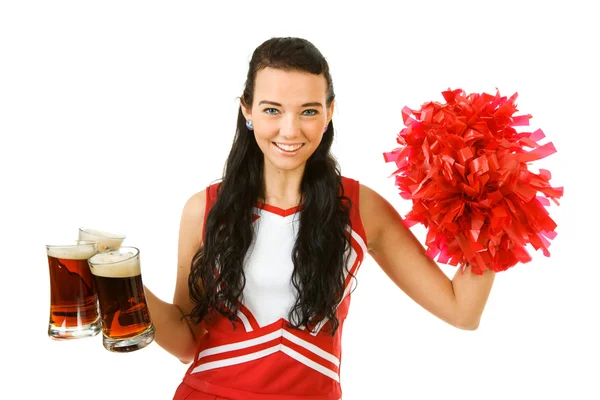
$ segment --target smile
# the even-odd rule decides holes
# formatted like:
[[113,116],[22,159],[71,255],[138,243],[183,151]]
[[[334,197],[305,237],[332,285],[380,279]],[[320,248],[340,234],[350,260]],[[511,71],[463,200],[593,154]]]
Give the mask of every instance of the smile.
[[272,142],[273,144],[281,150],[286,152],[293,153],[302,147],[305,144],[286,145],[274,142]]

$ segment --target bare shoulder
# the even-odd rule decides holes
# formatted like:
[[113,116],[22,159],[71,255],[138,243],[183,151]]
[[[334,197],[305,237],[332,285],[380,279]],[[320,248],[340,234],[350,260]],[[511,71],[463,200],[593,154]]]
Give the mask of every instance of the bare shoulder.
[[180,224],[178,246],[178,273],[176,289],[174,299],[175,303],[183,307],[187,310],[190,309],[188,286],[187,280],[190,272],[191,263],[194,256],[202,244],[202,237],[206,199],[206,191],[203,190],[189,197],[183,208]]
[[367,246],[370,251],[377,246],[383,229],[385,227],[402,225],[402,219],[394,207],[382,196],[374,190],[367,186],[361,183],[360,188],[359,201],[360,215],[367,239]]
[[204,221],[206,205],[206,190],[202,190],[189,197],[183,208],[180,225],[180,239],[186,239],[185,242],[190,243],[190,242],[196,245],[200,244]]
[[[366,185],[360,182],[360,203],[361,207],[365,206],[365,211],[367,211],[369,207],[371,207],[377,202],[385,201],[385,199],[375,191]],[[361,210],[362,212],[362,207]]]
[[187,218],[194,218],[196,219],[205,217],[204,216],[206,205],[206,190],[203,190],[196,193],[189,197],[184,206],[183,211],[183,216]]
[[[206,201],[206,191],[203,190],[189,197],[184,206],[181,216],[178,245],[178,264],[176,284],[173,303],[179,307],[185,314],[189,314],[193,310],[193,305],[190,299],[190,294],[188,284],[192,261],[194,256],[202,245],[202,235]],[[194,327],[196,337],[202,336],[195,331],[200,327]]]

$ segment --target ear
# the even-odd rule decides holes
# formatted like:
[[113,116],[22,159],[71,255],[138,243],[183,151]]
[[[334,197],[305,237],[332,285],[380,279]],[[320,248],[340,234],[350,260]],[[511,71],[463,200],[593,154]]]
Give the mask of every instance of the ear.
[[241,110],[246,120],[251,120],[251,108],[247,108],[244,104],[244,103],[243,99],[240,99],[240,104]]
[[328,126],[332,119],[334,110],[335,108],[335,99],[333,99],[330,105],[327,109],[327,126]]

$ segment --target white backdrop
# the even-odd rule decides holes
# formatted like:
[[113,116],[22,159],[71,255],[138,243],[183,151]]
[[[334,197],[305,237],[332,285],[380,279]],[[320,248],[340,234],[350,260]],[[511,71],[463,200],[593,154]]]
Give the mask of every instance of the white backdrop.
[[[74,239],[81,225],[127,233],[126,243],[140,248],[144,283],[163,299],[172,299],[175,281],[178,223],[185,200],[220,176],[233,137],[238,103],[253,48],[272,36],[299,36],[311,40],[329,60],[337,96],[335,153],[345,175],[359,180],[388,198],[404,216],[411,206],[398,196],[390,175],[394,166],[383,162],[382,153],[394,149],[397,132],[402,128],[401,108],[442,99],[441,92],[448,88],[508,95],[519,92],[519,110],[532,114],[531,129],[542,128],[559,151],[536,165],[553,171],[552,185],[566,187],[561,205],[549,209],[559,228],[548,258],[536,253],[533,261],[498,275],[478,331],[459,331],[436,319],[402,294],[370,258],[362,265],[343,337],[342,385],[345,399],[538,399],[543,398],[600,399],[597,368],[600,348],[597,240],[598,215],[593,191],[598,147],[598,24],[587,2],[398,1],[393,10],[387,2],[335,3],[247,1],[220,5],[199,2],[113,1],[93,2],[34,2],[22,0],[0,2],[0,230],[4,272],[0,280],[2,363],[0,398],[12,399],[69,396],[90,399],[171,398],[187,367],[155,344],[132,354],[112,354],[102,348],[100,336],[61,343],[48,339],[49,281],[45,247],[47,243]],[[424,231],[417,227],[413,230],[422,241]],[[442,266],[450,276],[455,268]]]

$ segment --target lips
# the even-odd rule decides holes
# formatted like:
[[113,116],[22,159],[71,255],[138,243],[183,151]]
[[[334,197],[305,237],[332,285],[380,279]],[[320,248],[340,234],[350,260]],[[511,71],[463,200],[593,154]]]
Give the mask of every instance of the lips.
[[295,150],[288,150],[279,146],[276,142],[272,142],[273,145],[279,153],[280,154],[284,156],[294,156],[299,153],[300,150],[304,147],[304,143],[300,144],[300,148],[296,146],[290,147]]
[[304,144],[301,143],[297,144],[289,145],[273,142],[274,145],[280,149],[284,151],[293,153],[294,152],[301,148]]

